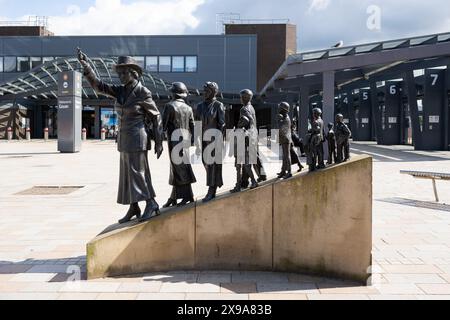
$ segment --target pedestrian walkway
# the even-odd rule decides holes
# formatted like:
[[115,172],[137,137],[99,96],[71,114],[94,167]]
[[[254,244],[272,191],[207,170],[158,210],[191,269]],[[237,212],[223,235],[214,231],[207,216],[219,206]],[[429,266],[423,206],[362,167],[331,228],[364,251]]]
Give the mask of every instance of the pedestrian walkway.
[[[55,141],[11,142],[0,141],[0,299],[202,299],[231,299],[235,300],[276,299],[314,300],[321,299],[450,299],[450,215],[448,210],[450,202],[450,183],[437,181],[442,203],[436,205],[430,182],[399,174],[401,170],[450,172],[450,152],[416,152],[410,147],[383,147],[370,143],[353,143],[353,154],[368,154],[374,156],[374,176],[373,285],[365,287],[355,283],[303,275],[260,272],[199,271],[147,274],[90,281],[85,280],[86,261],[85,244],[106,227],[114,223],[124,215],[127,209],[116,204],[119,156],[113,142],[88,141],[84,143],[82,152],[77,154],[58,154]],[[164,203],[170,195],[168,157],[167,150],[158,162],[154,155],[150,155],[150,164],[159,203]],[[59,195],[17,194],[36,186],[67,186],[82,187],[69,194]],[[205,176],[201,163],[196,163],[194,169],[198,182],[193,186],[195,194],[200,198],[206,193]],[[235,176],[233,162],[224,165],[225,192],[233,187]],[[281,168],[280,164],[272,164],[267,169],[272,177]]]

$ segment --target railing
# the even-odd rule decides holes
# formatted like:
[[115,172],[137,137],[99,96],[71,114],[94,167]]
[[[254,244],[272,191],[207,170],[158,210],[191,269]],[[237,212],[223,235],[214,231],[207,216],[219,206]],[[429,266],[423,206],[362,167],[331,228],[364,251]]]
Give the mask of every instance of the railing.
[[24,21],[0,21],[0,26],[34,26],[39,27],[37,26],[44,27],[48,27],[48,17],[44,16],[30,16],[28,20]]
[[290,22],[290,19],[231,19],[229,20],[224,20],[223,23],[226,24],[286,24]]

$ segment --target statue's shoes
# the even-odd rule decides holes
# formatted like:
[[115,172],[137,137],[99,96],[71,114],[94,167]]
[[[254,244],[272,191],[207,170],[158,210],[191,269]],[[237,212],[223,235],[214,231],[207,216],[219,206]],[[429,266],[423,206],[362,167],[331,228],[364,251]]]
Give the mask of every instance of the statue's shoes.
[[230,190],[230,193],[235,194],[233,193],[238,193],[242,191],[242,188],[235,187],[234,189]]
[[291,178],[294,176],[290,173],[286,174],[283,178],[283,180],[286,180]]
[[148,204],[144,212],[143,216],[138,219],[139,222],[144,222],[149,220],[152,218],[160,215],[160,210],[159,205],[155,202],[151,205]]
[[169,199],[167,203],[163,206],[163,208],[167,208],[177,206],[177,200],[171,199]]
[[215,199],[216,197],[216,195],[207,195],[207,197],[206,197],[201,201],[204,203],[210,202],[211,201]]
[[250,188],[251,190],[255,189],[259,187],[258,183],[253,183],[251,187]]
[[120,220],[119,219],[119,224],[124,224],[130,222],[135,215],[137,219],[140,219],[141,215],[141,213],[140,208],[138,211],[134,211],[130,210],[125,217]]
[[260,183],[263,182],[267,181],[267,176],[260,176],[257,181]]
[[282,179],[286,174],[285,172],[282,172],[277,174],[278,179]]
[[192,199],[188,200],[184,200],[175,206],[179,207],[182,207],[194,202],[194,200]]

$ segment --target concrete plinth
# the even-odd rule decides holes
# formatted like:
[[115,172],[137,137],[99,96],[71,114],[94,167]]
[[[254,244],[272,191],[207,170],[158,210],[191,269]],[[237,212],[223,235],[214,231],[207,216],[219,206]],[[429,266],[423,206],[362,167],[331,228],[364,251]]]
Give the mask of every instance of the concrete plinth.
[[134,223],[123,226],[112,226],[87,245],[87,266],[89,279],[149,272],[187,270],[251,270],[294,272],[336,277],[365,282],[370,275],[368,271],[371,264],[372,236],[372,158],[361,155],[344,164],[336,165],[315,173],[300,174],[287,181],[271,181],[257,189],[232,195],[226,194],[207,204],[199,202],[192,206],[163,212],[162,216],[141,224]]

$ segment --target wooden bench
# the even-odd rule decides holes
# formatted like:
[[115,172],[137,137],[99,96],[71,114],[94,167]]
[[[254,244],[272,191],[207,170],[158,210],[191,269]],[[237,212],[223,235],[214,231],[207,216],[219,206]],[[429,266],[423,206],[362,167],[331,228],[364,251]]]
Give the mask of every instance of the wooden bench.
[[450,179],[450,174],[446,173],[427,172],[413,171],[403,171],[403,170],[399,173],[409,175],[419,179],[427,179],[432,180],[433,188],[436,200],[436,202],[439,202],[439,198],[436,185],[436,180],[445,180],[449,181]]

